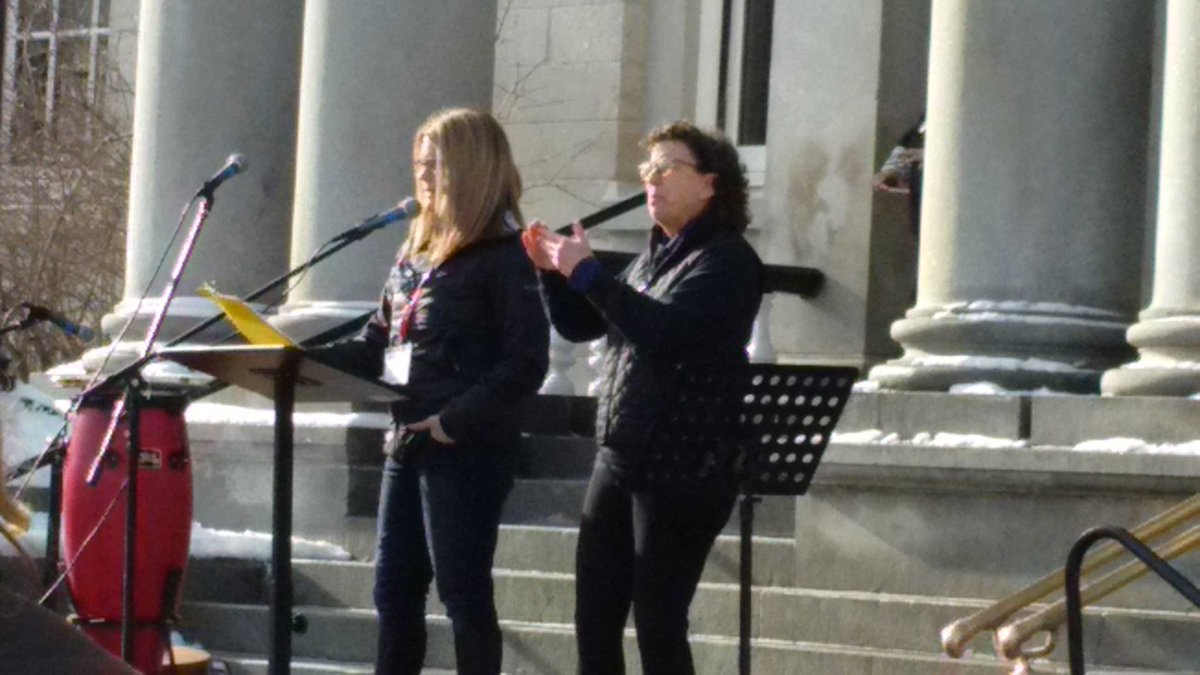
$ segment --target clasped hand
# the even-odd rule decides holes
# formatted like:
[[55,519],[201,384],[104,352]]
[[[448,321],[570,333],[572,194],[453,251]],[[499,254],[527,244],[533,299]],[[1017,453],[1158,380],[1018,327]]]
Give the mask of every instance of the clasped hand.
[[548,271],[557,271],[568,278],[580,262],[594,256],[586,237],[582,225],[578,222],[572,224],[572,235],[564,236],[551,231],[540,220],[533,220],[522,233],[522,243],[528,256],[537,268]]

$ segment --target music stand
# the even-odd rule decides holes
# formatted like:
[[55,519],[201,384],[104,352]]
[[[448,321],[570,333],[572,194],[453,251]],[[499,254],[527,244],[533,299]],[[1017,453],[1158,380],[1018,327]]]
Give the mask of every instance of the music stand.
[[273,399],[275,413],[271,575],[272,579],[271,615],[269,634],[271,651],[268,668],[273,675],[290,674],[291,636],[293,629],[303,633],[305,623],[302,617],[292,618],[293,600],[291,553],[293,481],[293,411],[296,402],[346,402],[357,401],[390,402],[403,398],[403,393],[380,382],[364,378],[324,363],[298,347],[224,346],[220,347],[181,347],[162,349],[158,355],[191,369],[206,373],[228,384],[236,385]]
[[740,495],[739,646],[739,674],[750,675],[751,592],[754,504],[761,500],[760,495],[804,495],[809,486],[859,372],[853,367],[836,367],[751,364],[738,366],[681,367],[676,373],[671,408],[661,416],[644,458],[644,479],[649,486],[687,487],[725,475],[735,477]]

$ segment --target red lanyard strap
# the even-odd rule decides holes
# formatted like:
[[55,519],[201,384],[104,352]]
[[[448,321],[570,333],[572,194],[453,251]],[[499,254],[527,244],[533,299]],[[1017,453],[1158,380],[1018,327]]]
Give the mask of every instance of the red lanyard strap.
[[408,301],[399,319],[398,333],[399,343],[406,342],[408,334],[415,319],[416,311],[418,303],[422,295],[424,287],[431,277],[434,270],[433,267],[424,273],[419,280],[415,289],[409,294]]

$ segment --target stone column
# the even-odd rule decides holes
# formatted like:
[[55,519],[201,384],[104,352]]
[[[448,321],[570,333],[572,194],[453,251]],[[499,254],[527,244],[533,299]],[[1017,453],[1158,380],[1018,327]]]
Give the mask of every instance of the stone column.
[[[496,16],[495,0],[444,0],[440,2],[396,2],[392,0],[311,0],[306,3],[291,254],[291,265],[303,264],[326,241],[370,215],[391,207],[411,192],[412,133],[433,111],[461,105],[488,110],[491,104]],[[379,232],[315,266],[295,289],[275,320],[292,337],[304,338],[374,308],[390,264],[406,230],[396,226]]]
[[[201,233],[160,338],[168,338],[216,311],[211,303],[194,296],[201,282],[213,281],[221,292],[243,295],[284,270],[287,260],[287,225],[290,213],[302,3],[246,3],[233,0],[194,3],[146,0],[140,4],[124,297],[103,322],[105,334],[112,337],[136,311],[137,319],[124,340],[131,351],[139,345],[168,279],[181,238],[166,252],[186,201],[236,152],[245,155],[248,169],[219,188],[210,218]],[[85,364],[92,364],[104,349],[85,356]],[[163,255],[167,258],[156,278],[155,269]],[[137,303],[145,292],[148,301]]]
[[1137,273],[1143,239],[1149,93],[1151,88],[1154,3],[1101,0],[1086,3],[935,0],[933,8],[925,175],[917,302],[891,330],[906,351],[901,358],[872,370],[870,377],[888,388],[940,390],[960,382],[991,381],[1011,389],[1097,390],[1101,373],[1129,356],[1123,333],[1141,300]]
[[1195,113],[1200,103],[1200,83],[1195,75],[1200,67],[1200,5],[1192,0],[1172,0],[1168,3],[1163,91],[1163,115],[1159,181],[1158,212],[1151,305],[1140,314],[1140,321],[1129,328],[1128,341],[1138,349],[1138,360],[1106,373],[1101,384],[1103,393],[1186,396],[1200,391],[1200,264],[1200,192],[1195,188],[1200,178],[1200,120]]

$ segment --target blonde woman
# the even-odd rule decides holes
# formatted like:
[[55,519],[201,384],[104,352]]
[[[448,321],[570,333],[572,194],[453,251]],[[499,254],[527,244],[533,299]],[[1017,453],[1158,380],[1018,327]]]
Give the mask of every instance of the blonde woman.
[[380,503],[375,598],[379,616],[377,673],[419,673],[425,657],[425,599],[432,578],[452,623],[459,674],[500,673],[501,637],[494,605],[491,572],[502,504],[512,486],[513,462],[519,438],[518,407],[539,389],[548,368],[549,327],[540,303],[535,272],[519,241],[521,182],[503,129],[489,114],[457,108],[432,115],[415,133],[412,150],[416,197],[421,207],[387,280],[378,312],[364,330],[362,341],[384,357],[385,376],[405,385],[410,395],[392,408],[394,427],[385,446],[386,457]]

